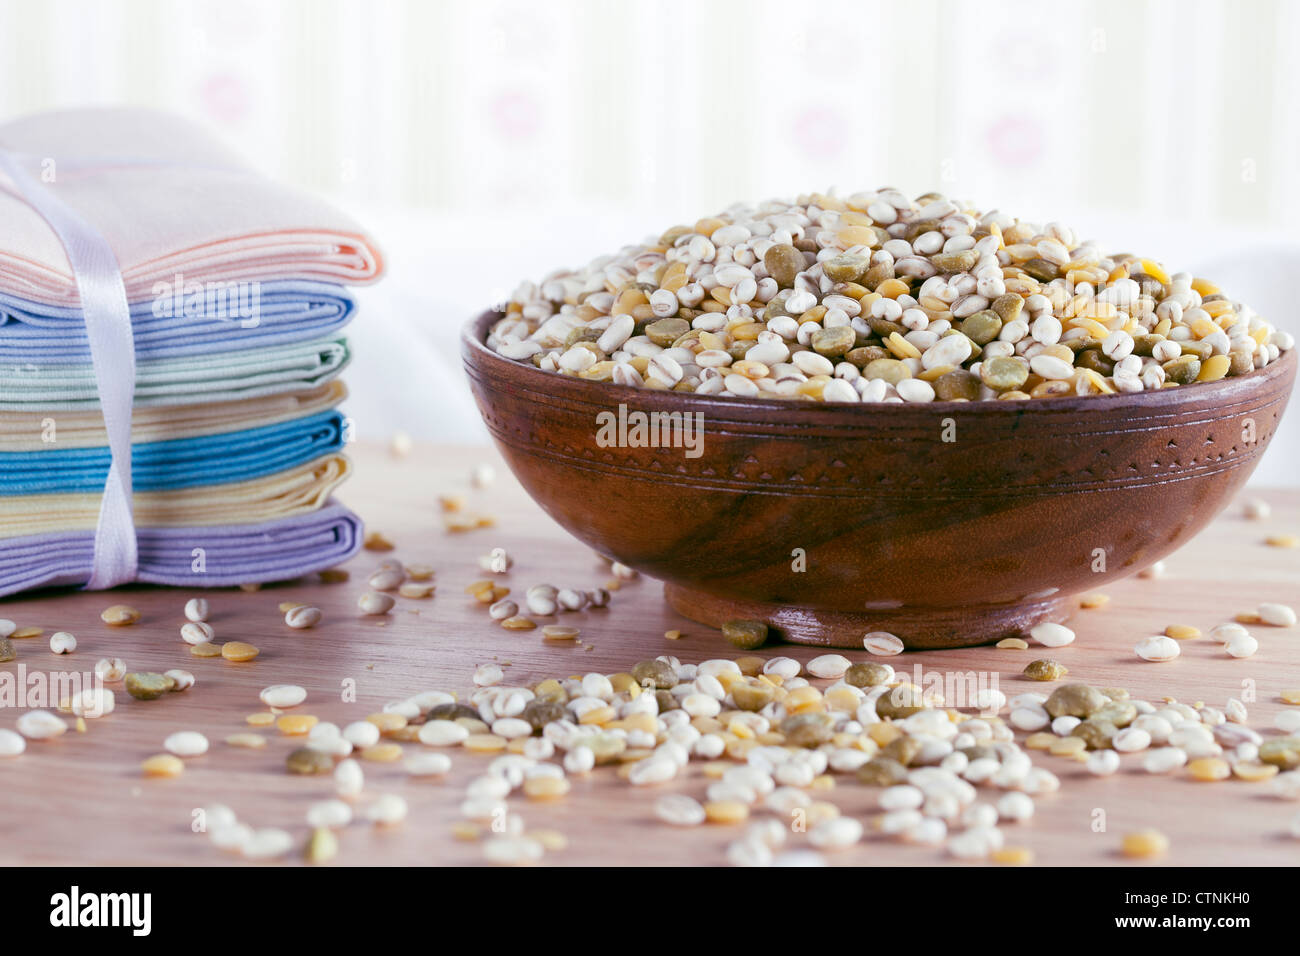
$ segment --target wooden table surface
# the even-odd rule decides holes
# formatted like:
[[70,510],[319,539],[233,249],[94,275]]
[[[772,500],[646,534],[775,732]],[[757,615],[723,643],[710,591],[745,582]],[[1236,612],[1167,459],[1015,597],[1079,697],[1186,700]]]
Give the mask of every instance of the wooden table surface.
[[[257,692],[271,683],[301,683],[310,695],[299,711],[343,724],[379,710],[383,704],[430,688],[466,692],[477,664],[508,661],[506,683],[628,668],[634,661],[669,652],[688,662],[735,654],[718,633],[680,618],[665,606],[660,584],[643,578],[623,586],[608,608],[563,616],[581,627],[590,648],[546,646],[539,633],[502,630],[463,589],[483,576],[476,559],[498,546],[516,561],[502,581],[519,593],[536,582],[594,588],[609,579],[608,568],[534,506],[490,449],[419,446],[400,460],[380,446],[355,447],[357,469],[341,497],[398,546],[389,556],[436,567],[438,590],[431,600],[402,599],[386,619],[362,618],[355,606],[369,573],[385,555],[364,551],[350,563],[351,581],[329,585],[314,579],[249,591],[207,591],[219,640],[249,640],[263,651],[251,664],[194,658],[177,636],[188,591],[133,587],[110,594],[69,592],[0,601],[0,617],[45,627],[46,638],[16,642],[20,657],[0,669],[91,671],[100,656],[121,656],[132,670],[188,669],[198,678],[194,688],[151,702],[133,700],[118,686],[116,711],[54,741],[32,742],[20,758],[0,758],[0,864],[216,864],[240,862],[191,831],[192,811],[208,803],[226,803],[251,825],[284,827],[306,842],[306,805],[333,795],[330,777],[290,776],[283,758],[298,742],[267,729],[268,747],[248,751],[223,744],[261,706]],[[1129,580],[1108,586],[1109,608],[1075,613],[1076,643],[1053,651],[982,648],[907,654],[892,661],[899,670],[994,671],[1007,695],[1046,688],[1018,676],[1029,659],[1051,655],[1068,665],[1072,679],[1218,706],[1253,689],[1249,724],[1270,737],[1281,689],[1300,687],[1300,629],[1255,627],[1261,650],[1251,660],[1231,660],[1208,637],[1184,643],[1182,657],[1166,665],[1139,662],[1131,650],[1136,639],[1178,622],[1208,628],[1266,600],[1300,605],[1300,551],[1265,547],[1269,532],[1300,532],[1300,492],[1255,492],[1274,506],[1268,521],[1248,521],[1236,505],[1168,562],[1167,578]],[[1300,805],[1271,795],[1266,784],[1193,782],[1180,774],[1148,776],[1131,755],[1113,778],[1094,778],[1068,759],[1035,754],[1035,762],[1059,774],[1061,791],[1036,798],[1037,813],[1030,823],[1004,826],[1008,842],[1032,847],[1040,864],[1130,865],[1116,852],[1123,832],[1154,825],[1171,837],[1166,864],[1296,864],[1300,843],[1286,832]],[[670,828],[653,817],[653,801],[671,788],[702,797],[707,781],[694,761],[687,775],[664,787],[630,788],[605,768],[575,782],[565,801],[545,804],[509,799],[529,827],[559,829],[569,846],[546,857],[554,864],[721,865],[736,827]],[[408,778],[401,764],[365,763],[368,798],[387,791],[402,794],[411,808],[405,824],[384,829],[358,820],[340,834],[338,864],[472,864],[482,862],[481,848],[450,835],[467,783],[489,759],[455,750],[447,778]],[[142,779],[139,766],[175,730],[198,729],[212,740],[212,748],[175,779]],[[907,865],[950,861],[943,850],[894,843],[868,830],[862,845],[827,856],[832,863]],[[457,534],[444,531],[437,499],[443,493],[465,494],[469,510],[494,515],[496,527]],[[874,793],[846,774],[827,798],[865,821],[874,811]],[[309,602],[324,609],[324,622],[311,631],[289,630],[277,609],[285,601]],[[132,603],[144,612],[138,626],[113,629],[101,624],[99,611],[114,602]],[[73,631],[80,644],[71,657],[54,657],[46,641],[54,630]],[[496,463],[497,480],[485,490],[470,487],[470,471],[480,462]],[[782,646],[762,651],[807,660],[816,650]],[[21,709],[0,706],[0,727],[13,727]],[[355,681],[356,702],[344,702],[342,687]],[[673,627],[686,632],[677,642],[662,636]],[[791,835],[788,848],[806,847],[805,837]]]

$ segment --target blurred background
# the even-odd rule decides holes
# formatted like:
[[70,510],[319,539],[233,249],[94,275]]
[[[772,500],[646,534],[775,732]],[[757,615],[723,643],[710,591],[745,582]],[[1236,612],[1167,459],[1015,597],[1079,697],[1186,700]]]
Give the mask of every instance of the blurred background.
[[[404,430],[416,437],[465,442],[486,441],[459,368],[458,327],[514,286],[733,203],[834,187],[843,193],[893,184],[912,194],[936,190],[1039,222],[1058,218],[1113,249],[1139,252],[1208,277],[1282,326],[1297,332],[1300,204],[1300,74],[1289,60],[1300,45],[1300,3],[1281,0],[1082,0],[1059,4],[1013,0],[644,0],[474,0],[97,0],[0,0],[0,121],[33,111],[96,104],[130,104],[174,110],[207,125],[271,176],[330,196],[377,235],[391,262],[388,280],[362,293],[350,408],[364,430]],[[1300,411],[1294,410],[1254,480],[1266,484],[1300,484]]]

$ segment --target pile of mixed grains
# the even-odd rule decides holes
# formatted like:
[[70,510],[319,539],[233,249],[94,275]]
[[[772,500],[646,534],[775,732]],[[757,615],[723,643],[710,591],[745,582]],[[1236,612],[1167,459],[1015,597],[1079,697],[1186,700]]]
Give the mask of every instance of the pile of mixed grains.
[[849,402],[1017,399],[1138,392],[1239,376],[1267,365],[1292,348],[1295,340],[1202,278],[1172,272],[1149,258],[1109,253],[1057,222],[1040,225],[930,193],[911,200],[894,188],[839,197],[818,193],[750,206],[740,205],[603,257],[576,271],[564,270],[518,288],[486,340],[497,354],[550,371],[594,381],[712,395]]
[[[1061,788],[1061,778],[1038,755],[1106,777],[1132,761],[1148,774],[1182,774],[1194,782],[1237,781],[1260,784],[1284,800],[1300,800],[1300,709],[1279,712],[1269,737],[1248,726],[1247,707],[1234,697],[1220,707],[1170,698],[1138,700],[1123,689],[1062,682],[1049,692],[1002,693],[996,686],[976,688],[967,700],[945,701],[935,688],[915,685],[886,662],[827,653],[808,660],[750,654],[687,663],[671,655],[641,660],[616,673],[593,672],[512,685],[498,662],[477,666],[468,688],[433,689],[389,703],[364,719],[334,723],[302,711],[309,692],[296,684],[273,684],[259,692],[262,709],[247,716],[248,731],[225,736],[227,747],[263,749],[262,727],[295,741],[283,764],[290,775],[330,775],[336,796],[306,803],[306,843],[282,828],[250,826],[222,803],[204,808],[205,831],[215,847],[254,859],[280,858],[299,848],[312,863],[334,858],[343,832],[356,818],[378,826],[398,826],[409,813],[400,793],[369,791],[363,764],[400,763],[412,778],[442,777],[453,770],[452,752],[483,763],[460,796],[456,838],[479,841],[485,861],[506,865],[539,861],[567,846],[565,834],[550,828],[531,829],[510,798],[547,803],[566,798],[574,779],[610,773],[636,789],[670,785],[646,810],[672,826],[714,825],[735,828],[726,859],[736,865],[825,863],[823,854],[873,838],[944,848],[952,857],[1015,864],[1032,863],[1034,853],[1011,836],[1035,811],[1037,798]],[[539,585],[528,588],[521,607],[487,615],[505,625],[522,610],[543,618],[609,604],[610,592]],[[136,673],[114,658],[95,665],[105,685],[123,682],[130,696],[150,700],[195,686],[191,672]],[[140,765],[145,777],[174,777],[211,746],[202,732],[180,728]],[[0,756],[18,756],[31,742],[55,739],[70,729],[64,716],[34,709],[0,732]],[[100,685],[60,704],[79,729],[114,711],[114,692]],[[180,637],[194,649],[214,642],[206,599],[188,602]],[[395,590],[432,570],[389,559],[367,581],[372,587]],[[1124,833],[1118,848],[1130,857],[1165,853],[1169,841],[1156,830]],[[876,813],[860,817],[842,811],[835,794],[854,784],[875,790]],[[768,638],[765,625],[737,621],[723,629],[727,640],[740,650],[755,650]],[[1295,612],[1284,605],[1266,604],[1240,618],[1265,627],[1295,627]],[[1029,639],[1050,649],[1074,642],[1072,629],[1046,623],[1030,630]],[[508,601],[509,588],[481,580],[466,589],[484,608]],[[894,636],[875,632],[863,640],[870,657],[895,657],[904,649]],[[306,605],[281,605],[290,629],[315,626],[322,612]],[[1230,621],[1209,634],[1226,647],[1249,631]],[[117,605],[103,615],[119,627],[140,621],[136,609]],[[1163,639],[1175,644],[1202,637],[1197,628],[1172,624]],[[39,630],[0,620],[3,643]],[[488,564],[500,574],[511,561],[499,550]],[[619,566],[609,584],[618,587],[634,573]],[[1300,688],[1281,692],[1285,704],[1300,705]],[[1060,680],[1063,668],[1040,679]],[[1300,837],[1300,815],[1290,829]]]

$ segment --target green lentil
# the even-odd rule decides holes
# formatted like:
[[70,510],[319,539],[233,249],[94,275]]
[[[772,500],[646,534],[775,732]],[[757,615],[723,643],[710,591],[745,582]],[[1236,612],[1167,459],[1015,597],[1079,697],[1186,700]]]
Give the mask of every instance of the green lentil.
[[1164,336],[1156,334],[1137,334],[1133,336],[1134,343],[1133,354],[1145,357],[1150,357],[1155,346],[1164,340]]
[[1090,750],[1110,749],[1112,737],[1117,733],[1119,728],[1113,723],[1097,716],[1093,716],[1082,722],[1072,730],[1071,736],[1083,739]]
[[911,378],[911,369],[900,360],[891,358],[883,358],[872,361],[865,366],[862,372],[863,376],[868,379],[882,379],[889,383],[894,385],[906,378]]
[[971,401],[978,400],[980,393],[980,378],[973,373],[964,369],[955,369],[937,378],[933,385],[937,400],[956,400],[963,399]]
[[980,364],[980,376],[984,384],[997,391],[1005,391],[1018,389],[1028,380],[1029,368],[1025,362],[1009,356],[997,356]]
[[844,355],[844,359],[860,369],[864,368],[873,361],[880,359],[889,359],[891,355],[886,348],[875,345],[870,345],[853,349]]
[[904,783],[908,780],[908,769],[897,761],[889,757],[879,756],[869,761],[860,768],[857,775],[859,782],[867,786],[886,787]]
[[893,675],[892,669],[885,665],[873,662],[859,662],[851,665],[844,675],[844,679],[847,684],[857,687],[871,687],[886,683]]
[[937,254],[931,257],[931,263],[943,273],[959,273],[968,272],[978,262],[979,254],[974,248],[958,252]]
[[810,344],[813,350],[824,356],[831,358],[841,356],[856,346],[856,334],[850,326],[837,326],[812,333]]
[[455,702],[435,705],[425,715],[427,720],[455,720],[459,718],[467,718],[475,720],[481,719],[478,710],[462,703]]
[[681,318],[671,317],[658,320],[647,325],[644,333],[653,343],[665,348],[671,347],[674,341],[690,330],[690,324]]
[[1006,293],[999,296],[991,303],[990,308],[1000,319],[1003,325],[1018,318],[1023,309],[1024,299],[1020,295],[1013,293]]
[[1050,659],[1040,659],[1031,662],[1025,667],[1023,672],[1024,676],[1031,680],[1048,682],[1059,680],[1068,674],[1068,669],[1058,661]]
[[775,697],[775,688],[769,684],[760,682],[752,684],[745,684],[737,683],[732,685],[731,690],[732,699],[738,709],[751,712],[758,712]]
[[[986,309],[975,313],[960,323],[960,331],[978,345],[983,346],[996,339],[1003,325],[1003,321],[996,312],[991,309]],[[1020,302],[1020,296],[1015,296],[1016,300]]]
[[172,691],[176,685],[174,679],[163,674],[148,672],[135,672],[125,675],[124,683],[126,691],[133,697],[140,700],[151,700],[156,699]]
[[870,290],[874,290],[879,284],[895,277],[895,271],[892,263],[879,263],[870,267],[863,275],[859,281]]
[[1040,282],[1048,282],[1059,277],[1059,268],[1057,264],[1041,258],[1036,257],[1019,264],[1024,272]]
[[331,756],[326,752],[307,747],[302,747],[291,751],[286,758],[286,768],[291,774],[308,775],[333,771],[334,762]]
[[658,706],[658,713],[662,714],[672,710],[679,709],[680,705],[677,698],[668,690],[656,690],[655,696]]
[[541,733],[547,724],[563,719],[566,715],[566,707],[559,701],[534,698],[526,704],[519,717],[529,723],[535,733]]
[[824,274],[834,282],[856,282],[862,275],[869,265],[869,259],[864,256],[845,253],[823,261],[822,265]]
[[768,626],[765,622],[750,620],[732,620],[723,624],[722,633],[727,642],[738,649],[747,650],[752,650],[762,646],[768,638]]
[[770,247],[764,254],[764,264],[769,274],[777,283],[780,288],[787,289],[793,286],[796,276],[807,267],[807,261],[802,252],[787,244],[778,244]]
[[[639,662],[632,667],[631,674],[638,684],[658,690],[668,690],[678,683],[677,676],[671,665],[663,661],[657,660],[645,660]],[[767,625],[762,625],[765,631]]]
[[1133,703],[1126,701],[1118,701],[1112,700],[1104,705],[1092,715],[1090,719],[1106,721],[1118,728],[1127,727],[1137,716],[1137,708]]
[[1095,371],[1104,376],[1110,376],[1114,369],[1114,362],[1110,359],[1098,348],[1085,348],[1076,355],[1075,366],[1085,368]]
[[1051,717],[1070,716],[1086,719],[1099,711],[1105,705],[1107,700],[1103,694],[1095,688],[1081,683],[1070,683],[1057,688],[1043,705]]
[[1195,381],[1200,372],[1201,361],[1193,355],[1183,355],[1166,363],[1161,367],[1164,369],[1166,381],[1181,384],[1188,384]]
[[1197,340],[1186,340],[1178,342],[1182,353],[1180,357],[1191,355],[1203,363],[1208,360],[1214,353],[1212,344],[1208,342]]
[[872,316],[867,318],[867,322],[873,333],[882,339],[886,339],[895,332],[904,337],[911,330],[900,323],[882,317]]
[[338,839],[328,827],[316,827],[311,833],[305,851],[305,857],[308,862],[315,864],[327,862],[335,857],[338,851]]
[[579,327],[572,330],[565,338],[565,345],[566,349],[575,345],[581,342],[596,342],[602,334],[601,330],[594,329],[587,327]]
[[6,662],[14,660],[17,655],[15,647],[12,641],[7,638],[0,638],[0,662]]
[[779,730],[785,737],[785,745],[790,746],[808,748],[814,748],[829,741],[833,734],[832,721],[828,714],[816,712],[795,714],[784,719],[780,725]]
[[1277,766],[1284,770],[1293,770],[1300,767],[1300,736],[1288,736],[1265,741],[1259,747],[1258,758],[1260,762]]
[[903,735],[897,737],[884,747],[880,752],[883,757],[894,760],[905,767],[910,765],[919,754],[923,747],[922,742],[912,736]]
[[876,702],[876,712],[882,718],[898,719],[910,716],[924,709],[925,705],[921,688],[908,684],[902,684],[879,697]]

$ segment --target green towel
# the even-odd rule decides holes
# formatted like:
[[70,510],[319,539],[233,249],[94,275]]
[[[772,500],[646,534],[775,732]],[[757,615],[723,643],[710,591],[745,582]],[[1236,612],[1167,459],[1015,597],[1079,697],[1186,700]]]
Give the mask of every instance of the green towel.
[[[346,339],[332,338],[318,341],[180,358],[137,362],[135,407],[149,407],[235,400],[309,389],[335,378],[351,358]],[[93,368],[89,363],[78,366],[0,366],[0,411],[59,411],[98,408],[98,395]]]

